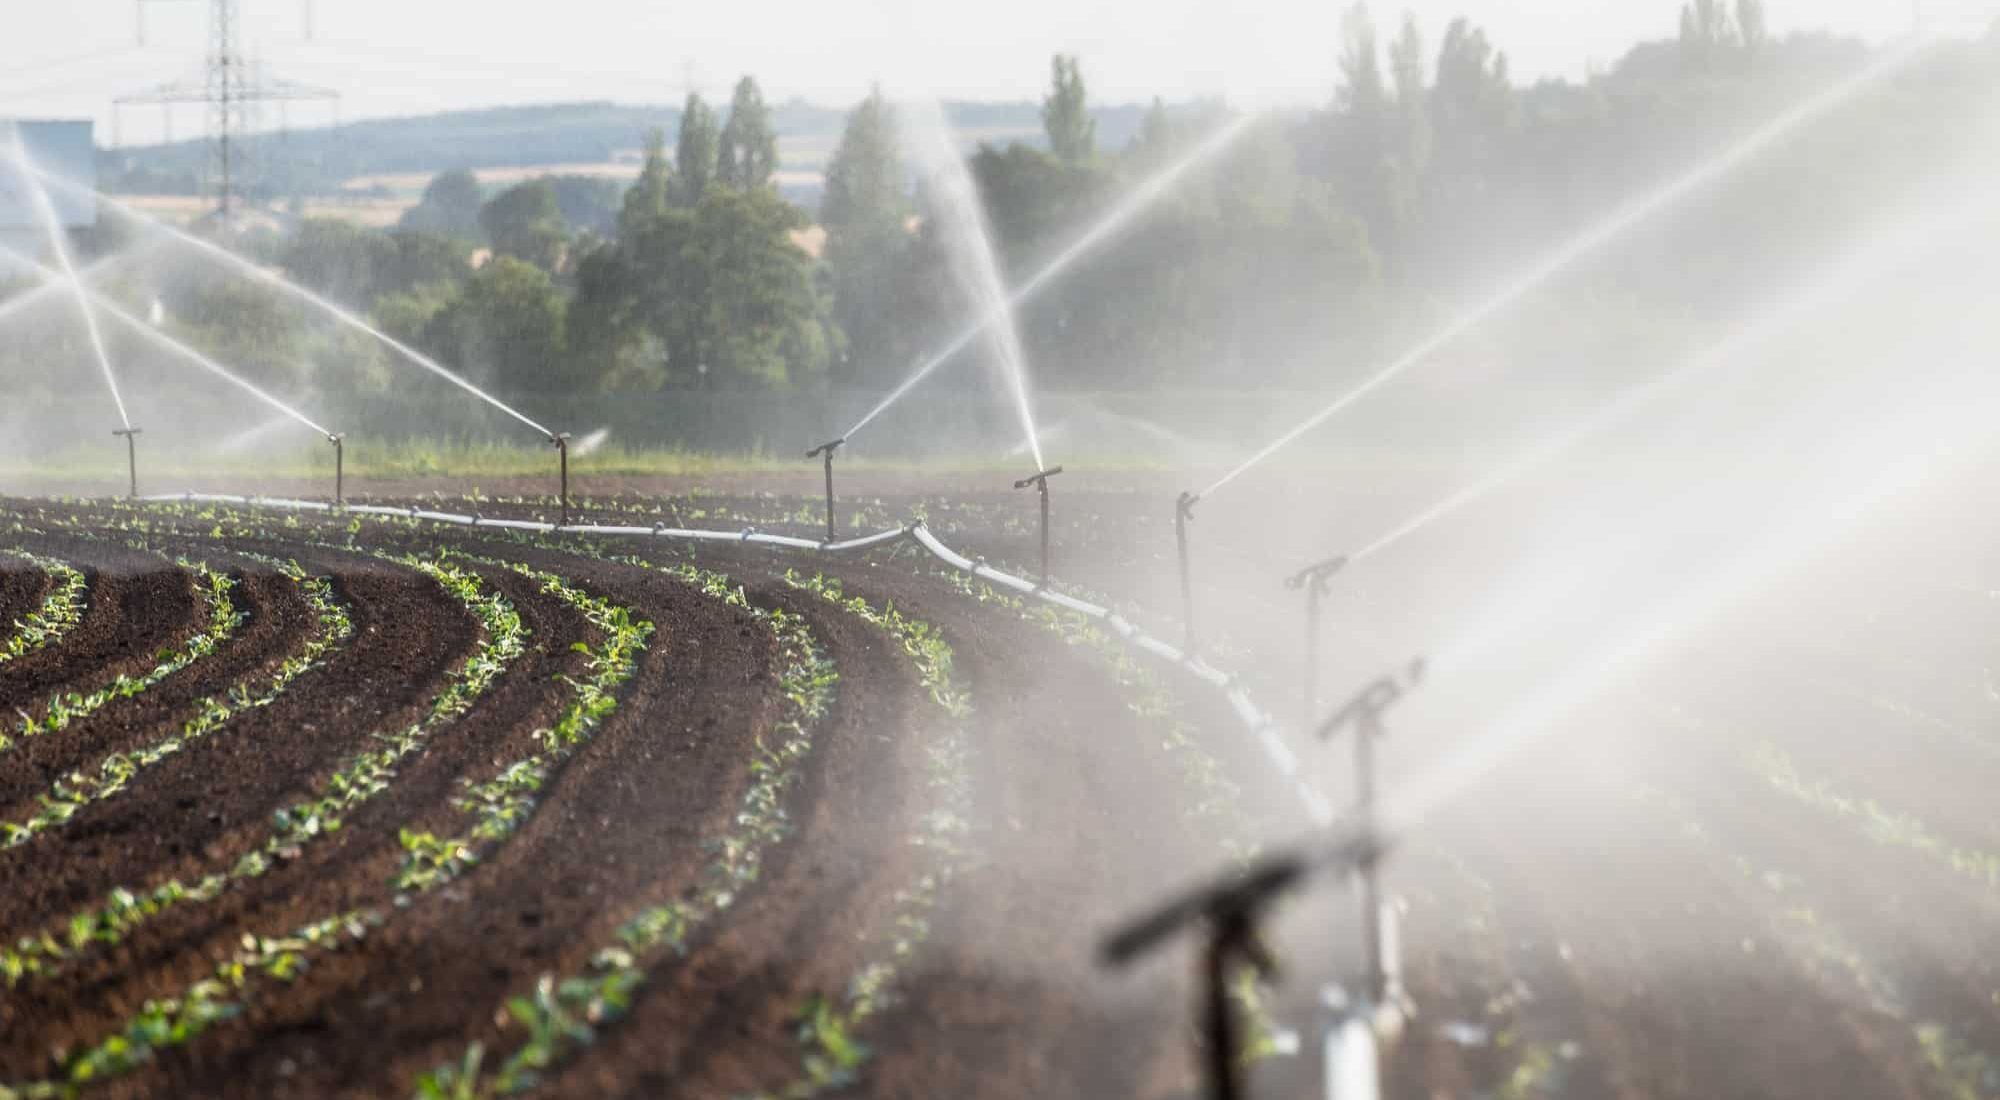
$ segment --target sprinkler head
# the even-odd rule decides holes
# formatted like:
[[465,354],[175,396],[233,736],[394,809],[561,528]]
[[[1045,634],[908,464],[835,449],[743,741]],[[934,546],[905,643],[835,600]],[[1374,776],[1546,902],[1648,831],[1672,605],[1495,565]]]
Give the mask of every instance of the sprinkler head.
[[806,457],[810,459],[824,455],[830,456],[847,441],[844,436],[816,447],[806,453]]
[[1344,555],[1311,565],[1286,580],[1285,585],[1288,589],[1298,590],[1311,586],[1316,588],[1322,586],[1343,568],[1349,561]]
[[1063,473],[1063,467],[1059,466],[1017,481],[1013,484],[1017,490],[1024,489],[1034,486],[1039,486],[1045,489],[1047,481],[1050,478]]
[[1199,494],[1189,491],[1183,491],[1176,500],[1176,515],[1185,520],[1191,520],[1193,516],[1193,507],[1201,499]]
[[572,438],[572,434],[568,432],[561,432],[557,433],[550,433],[549,437],[551,444],[560,449],[566,447],[566,442]]
[[132,437],[143,432],[143,428],[133,427],[122,429],[116,429],[111,432],[113,436]]
[[1399,682],[1395,675],[1384,676],[1371,683],[1322,724],[1316,732],[1320,740],[1332,740],[1344,725],[1353,724],[1359,734],[1379,736],[1382,732],[1381,723],[1382,715],[1421,680],[1425,666],[1423,659],[1418,657],[1408,668],[1405,681]]
[[338,446],[342,444],[345,437],[345,433],[328,433],[326,437],[328,442],[333,445]]

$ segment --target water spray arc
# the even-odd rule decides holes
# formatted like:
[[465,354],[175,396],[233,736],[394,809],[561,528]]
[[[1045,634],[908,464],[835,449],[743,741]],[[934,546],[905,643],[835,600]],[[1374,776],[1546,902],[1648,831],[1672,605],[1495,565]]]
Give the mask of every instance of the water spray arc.
[[1016,481],[1013,488],[1020,490],[1033,486],[1038,490],[1040,509],[1040,587],[1047,590],[1050,580],[1050,520],[1049,479],[1063,473],[1063,468],[1059,466],[1052,469],[1043,470],[1032,476]]
[[117,409],[122,427],[132,429],[132,423],[118,386],[101,330],[73,261],[60,218],[46,188],[41,181],[42,174],[32,160],[18,125],[9,124],[11,150],[9,154],[33,199],[37,214],[44,226],[49,246],[62,272],[61,277],[73,291],[75,302],[98,364]]
[[1303,723],[1308,729],[1319,713],[1317,682],[1322,602],[1331,580],[1349,562],[1346,557],[1340,556],[1311,565],[1286,580],[1286,588],[1304,592],[1306,600],[1303,683]]
[[[332,436],[332,432],[292,406],[280,400],[208,356],[165,333],[98,292],[83,289],[83,296],[97,309],[117,320],[142,338],[188,362],[235,385],[268,406],[323,436]],[[48,285],[57,285],[64,277],[14,250],[0,244],[0,255],[29,267]]]
[[846,442],[845,437],[822,444],[806,453],[807,459],[824,456],[825,489],[826,541],[831,544],[836,539],[834,486],[833,481],[833,465],[835,452]]
[[978,184],[957,145],[940,104],[926,99],[907,109],[909,145],[930,184],[932,214],[941,226],[956,280],[989,321],[981,326],[991,339],[994,355],[1006,378],[1020,426],[1038,472],[1047,470],[1029,394],[1026,357]]
[[851,439],[949,361],[972,344],[987,328],[1010,317],[1019,307],[1032,300],[1079,261],[1150,208],[1190,172],[1226,150],[1256,123],[1260,116],[1253,114],[1236,118],[1218,128],[1182,158],[1140,184],[1125,200],[1082,234],[1008,294],[1002,304],[982,314],[921,365],[845,433],[842,439]]
[[1482,300],[1398,358],[1238,464],[1198,494],[1207,498],[1362,398],[1391,381],[1596,251],[1679,203],[1682,199],[1742,166],[1783,137],[1847,101],[1907,66],[1929,42],[1920,38],[1896,48],[1861,71],[1793,107],[1715,157],[1627,204],[1534,263],[1523,276]]
[[343,325],[366,334],[414,364],[443,379],[540,434],[553,439],[556,433],[450,370],[432,358],[372,326],[350,310],[227,249],[158,220],[114,198],[41,169],[30,169],[38,178],[70,193],[92,196],[102,204],[137,223],[167,235],[267,285],[321,310]]

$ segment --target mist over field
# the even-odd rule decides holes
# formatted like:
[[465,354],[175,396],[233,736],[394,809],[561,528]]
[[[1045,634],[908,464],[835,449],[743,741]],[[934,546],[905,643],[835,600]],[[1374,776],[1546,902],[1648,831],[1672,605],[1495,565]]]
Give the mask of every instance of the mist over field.
[[[135,45],[88,49],[65,13],[27,17],[22,60],[0,78],[0,715],[0,972],[0,1096],[689,1096],[1976,1097],[2000,1094],[2000,836],[1987,793],[2000,757],[2000,525],[1989,519],[2000,482],[2000,10],[1975,0],[1898,5],[1652,0],[1633,12],[1357,3],[1301,12],[857,10],[841,34],[888,19],[908,50],[835,49],[818,10],[750,32],[731,13],[687,14],[684,41],[718,44],[615,102],[629,45],[576,62],[578,27],[651,26],[611,0],[553,19],[538,47],[506,11],[461,42],[534,59],[417,66],[421,22],[304,9],[303,46],[260,61],[257,0],[210,0],[203,68],[152,88],[104,72],[194,33],[170,17]],[[359,120],[324,126],[313,112],[377,73],[357,53],[364,24],[411,89],[357,91]],[[201,110],[201,137],[134,130]]]

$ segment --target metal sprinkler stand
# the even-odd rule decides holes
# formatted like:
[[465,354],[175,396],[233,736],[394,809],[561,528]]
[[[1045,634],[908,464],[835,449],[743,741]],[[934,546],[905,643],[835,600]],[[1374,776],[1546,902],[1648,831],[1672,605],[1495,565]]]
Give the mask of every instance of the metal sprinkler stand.
[[1038,489],[1040,498],[1041,536],[1041,555],[1040,586],[1045,589],[1049,587],[1049,496],[1048,479],[1063,473],[1063,468],[1059,466],[1015,482],[1014,487],[1018,490],[1033,486]]
[[1320,611],[1321,603],[1331,578],[1347,564],[1347,557],[1340,556],[1307,567],[1285,581],[1287,589],[1305,591],[1307,603],[1304,656],[1303,712],[1305,725],[1309,728],[1318,712],[1317,684]]
[[1263,943],[1256,926],[1271,905],[1317,873],[1330,872],[1342,875],[1379,859],[1384,846],[1382,839],[1364,830],[1265,857],[1249,868],[1176,899],[1128,925],[1103,942],[1100,954],[1105,965],[1123,968],[1149,953],[1183,929],[1201,925],[1208,935],[1203,960],[1203,1062],[1207,1084],[1206,1094],[1213,1100],[1240,1100],[1248,1095],[1242,1079],[1241,1028],[1231,1006],[1231,979],[1241,966],[1250,966],[1261,979],[1274,978],[1277,964]]
[[[1377,828],[1374,753],[1374,741],[1386,735],[1382,715],[1422,678],[1423,661],[1412,661],[1405,682],[1388,675],[1369,685],[1317,728],[1320,740],[1332,740],[1345,725],[1354,726],[1356,802],[1353,816],[1362,832],[1372,835]],[[1372,854],[1357,864],[1361,882],[1367,1006],[1371,1009],[1402,1000],[1402,995],[1388,971],[1385,958],[1378,859]]]
[[335,450],[336,478],[334,500],[334,505],[337,510],[343,506],[344,474],[344,433],[331,433],[326,437]]
[[113,430],[112,435],[125,437],[128,444],[129,496],[134,499],[138,498],[136,476],[136,448],[135,437],[144,430],[136,427],[128,427],[123,429]]
[[1187,526],[1193,517],[1193,507],[1200,499],[1198,495],[1190,491],[1182,491],[1176,503],[1176,532],[1185,633],[1185,650],[1190,656],[1196,652],[1197,643],[1191,582],[1191,572]]
[[567,485],[567,444],[571,437],[571,433],[551,433],[550,438],[559,455],[560,516],[558,527],[568,527],[570,518]]
[[826,541],[830,544],[836,540],[833,479],[833,463],[835,451],[846,442],[845,436],[823,444],[807,452],[806,457],[811,458],[824,456],[825,475]]

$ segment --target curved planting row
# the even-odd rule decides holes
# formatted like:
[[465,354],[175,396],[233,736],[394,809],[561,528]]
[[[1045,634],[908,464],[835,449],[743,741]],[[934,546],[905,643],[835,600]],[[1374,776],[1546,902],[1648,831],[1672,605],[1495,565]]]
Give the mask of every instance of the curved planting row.
[[[0,640],[0,663],[14,660],[57,642],[81,621],[89,583],[84,573],[61,560],[18,549],[10,549],[2,552],[32,566],[50,579],[47,595],[42,598],[38,609],[12,621],[12,632]],[[35,575],[24,570],[7,576],[18,576],[25,581]]]
[[[85,526],[171,548],[190,565],[238,551],[288,563],[315,624],[283,661],[193,737],[154,724],[150,744],[176,746],[128,772],[103,750],[59,777],[64,822],[33,815],[5,870],[41,887],[0,909],[10,995],[0,998],[0,1074],[19,1095],[365,1095],[808,1096],[867,1078],[870,1088],[959,1095],[1117,1093],[1186,1076],[1176,1028],[1189,992],[1179,979],[1087,983],[1092,934],[1188,867],[1253,844],[1229,757],[1213,753],[1162,678],[1085,620],[1038,610],[962,583],[857,565],[807,576],[766,555],[721,546],[694,562],[673,551],[440,530],[397,517],[276,518],[250,510],[188,506],[98,509]],[[390,567],[442,594],[473,628],[449,661],[369,662],[383,647],[430,643],[428,619],[401,628],[370,569]],[[328,598],[348,609],[345,646],[334,644]],[[118,855],[116,878],[90,868],[103,844]]]
[[[422,748],[435,731],[462,715],[522,651],[527,631],[506,596],[485,590],[474,575],[450,565],[417,558],[393,559],[431,578],[479,620],[485,632],[472,654],[448,674],[446,686],[433,697],[423,717],[399,729],[377,730],[368,737],[375,745],[356,754],[317,785],[309,796],[273,813],[267,835],[251,845],[225,870],[212,871],[197,878],[170,877],[142,888],[115,887],[101,905],[71,913],[67,918],[0,951],[0,975],[10,988],[31,979],[51,976],[82,950],[115,946],[165,910],[186,903],[211,901],[237,882],[260,877],[281,861],[299,859],[310,844],[341,828],[343,816],[385,791],[394,778],[397,764]],[[342,638],[353,629],[343,610],[337,618],[328,611],[334,629]]]
[[0,732],[0,753],[11,749],[28,738],[62,730],[117,700],[135,697],[215,652],[247,619],[230,597],[236,580],[203,564],[183,558],[176,563],[194,576],[206,613],[205,626],[183,645],[160,652],[153,667],[135,676],[121,673],[92,690],[60,692],[17,708],[18,722],[10,732]]
[[230,720],[251,709],[267,706],[284,693],[294,680],[320,663],[326,654],[352,636],[353,625],[347,609],[337,598],[331,578],[307,576],[297,563],[262,557],[261,561],[296,584],[315,613],[315,627],[302,648],[286,656],[271,674],[250,677],[196,703],[196,713],[173,733],[128,752],[113,752],[91,766],[71,771],[38,797],[39,810],[19,820],[0,820],[0,842],[9,847],[21,845],[71,820],[85,805],[106,800],[124,791],[142,772],[220,730]]

